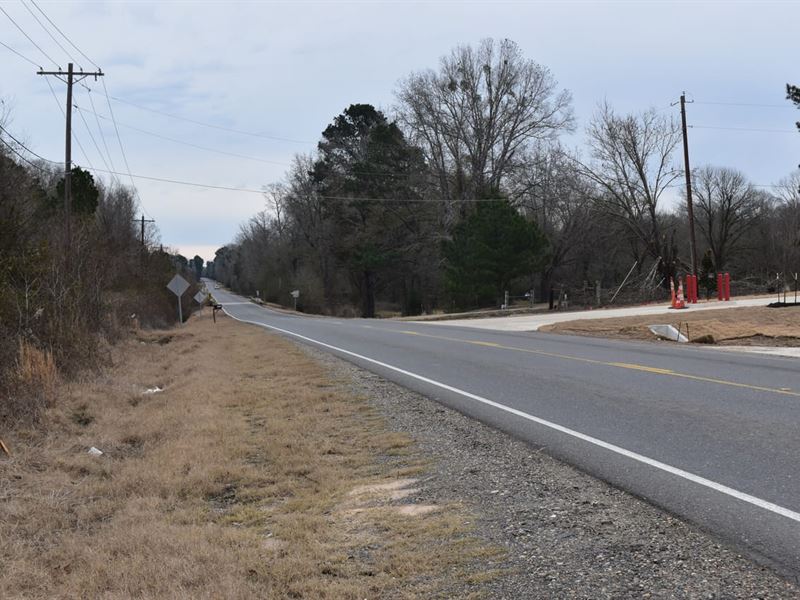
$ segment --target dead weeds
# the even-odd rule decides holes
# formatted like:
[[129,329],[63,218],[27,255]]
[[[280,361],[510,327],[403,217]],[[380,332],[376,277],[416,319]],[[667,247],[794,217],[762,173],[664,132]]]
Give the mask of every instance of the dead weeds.
[[[2,435],[15,450],[10,457],[0,456],[0,588],[4,597],[147,598],[341,598],[443,596],[457,580],[480,582],[497,575],[475,565],[499,551],[482,546],[469,533],[469,517],[460,505],[440,506],[413,502],[425,466],[408,437],[390,431],[364,400],[347,394],[289,341],[223,317],[214,326],[208,311],[193,317],[181,331],[145,333],[118,349],[114,369],[93,379],[61,387],[60,400],[46,413],[47,429],[18,429]],[[167,388],[158,394],[142,394],[155,380]],[[86,453],[92,445],[105,452],[101,457]]]

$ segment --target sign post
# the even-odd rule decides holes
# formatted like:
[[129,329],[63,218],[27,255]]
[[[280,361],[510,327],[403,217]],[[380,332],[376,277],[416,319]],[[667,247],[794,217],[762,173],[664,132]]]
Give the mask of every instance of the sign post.
[[294,290],[290,293],[294,300],[294,309],[296,312],[297,308],[297,300],[300,294],[300,290]]
[[178,274],[176,274],[167,285],[166,287],[177,296],[179,325],[183,323],[182,316],[181,298],[188,288],[190,284],[182,277]]

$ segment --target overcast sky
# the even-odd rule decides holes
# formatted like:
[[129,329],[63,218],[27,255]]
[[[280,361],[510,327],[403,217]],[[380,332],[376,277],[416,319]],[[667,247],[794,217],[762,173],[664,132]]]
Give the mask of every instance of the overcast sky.
[[[183,2],[38,2],[39,6],[85,54],[104,69],[109,94],[118,98],[202,122],[296,141],[283,141],[225,132],[166,117],[112,100],[112,105],[132,174],[259,190],[282,177],[294,153],[312,151],[324,127],[350,103],[370,103],[391,112],[397,82],[413,71],[437,67],[438,59],[456,45],[474,43],[485,37],[514,39],[527,56],[550,68],[561,86],[572,91],[579,130],[587,124],[598,102],[605,99],[620,111],[638,111],[653,107],[679,115],[677,107],[669,108],[683,90],[696,102],[688,107],[690,125],[779,131],[693,129],[689,131],[691,162],[740,168],[756,184],[772,184],[789,174],[800,163],[800,133],[791,131],[800,115],[785,99],[785,83],[800,84],[800,52],[796,44],[800,2]],[[156,219],[164,243],[186,254],[213,258],[214,250],[234,238],[240,223],[265,206],[260,194],[203,189],[137,179],[136,184],[146,212]],[[0,97],[12,107],[11,131],[44,157],[63,160],[64,119],[46,82],[31,65],[0,46]],[[1,6],[59,66],[66,68],[67,57],[19,1],[0,1]],[[54,65],[0,12],[0,40],[45,68]],[[73,124],[88,157],[75,145],[73,155],[78,164],[106,168],[78,113]],[[143,134],[128,125],[198,145],[262,159],[257,161],[216,154]],[[99,120],[116,170],[125,170],[110,121]],[[109,116],[102,85],[88,80],[97,112]],[[75,104],[92,109],[87,90],[76,87]],[[92,113],[84,113],[100,149],[103,143]],[[60,106],[64,103],[65,84],[51,78]],[[581,131],[564,139],[567,146],[581,146]],[[85,69],[92,65],[63,43]],[[702,102],[752,104],[771,106],[732,106]],[[45,18],[26,0],[32,11],[47,25]]]

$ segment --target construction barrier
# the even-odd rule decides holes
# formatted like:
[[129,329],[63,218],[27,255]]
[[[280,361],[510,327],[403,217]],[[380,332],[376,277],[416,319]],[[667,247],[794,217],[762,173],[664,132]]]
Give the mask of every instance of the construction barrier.
[[698,302],[698,292],[697,275],[687,275],[687,302],[694,304]]

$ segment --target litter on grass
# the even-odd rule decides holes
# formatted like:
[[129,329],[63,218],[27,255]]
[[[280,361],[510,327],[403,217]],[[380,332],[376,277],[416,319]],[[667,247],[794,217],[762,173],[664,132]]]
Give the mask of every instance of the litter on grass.
[[148,395],[158,393],[164,391],[164,388],[157,386],[156,386],[152,388],[149,388],[143,392],[143,395]]
[[101,450],[93,446],[88,450],[88,454],[92,456],[100,456],[104,454]]
[[658,324],[656,325],[650,325],[649,330],[655,335],[660,338],[681,343],[688,343],[688,338],[678,331],[674,326],[666,324]]

